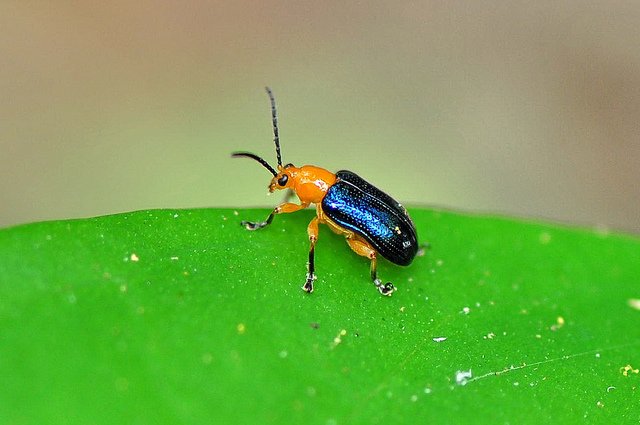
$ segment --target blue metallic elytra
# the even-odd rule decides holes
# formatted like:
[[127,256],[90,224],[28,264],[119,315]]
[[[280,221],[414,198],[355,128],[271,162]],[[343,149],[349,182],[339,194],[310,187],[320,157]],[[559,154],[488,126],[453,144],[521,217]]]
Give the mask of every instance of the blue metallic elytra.
[[286,201],[274,208],[265,221],[259,222],[244,221],[240,223],[248,230],[256,230],[269,226],[276,214],[295,212],[314,204],[316,209],[316,216],[312,219],[307,228],[310,245],[306,278],[302,289],[309,293],[314,291],[315,271],[315,247],[319,234],[319,224],[325,224],[334,232],[344,236],[349,247],[357,254],[370,259],[370,275],[372,281],[382,295],[391,295],[396,288],[389,282],[383,284],[377,273],[377,258],[378,254],[395,264],[405,266],[410,264],[418,252],[418,243],[415,227],[404,207],[391,197],[352,172],[344,170],[334,173],[319,167],[311,165],[296,167],[292,164],[282,165],[275,101],[271,90],[267,88],[271,104],[273,129],[278,168],[273,167],[261,157],[249,152],[234,152],[232,157],[248,157],[258,162],[273,175],[269,187],[270,192],[287,189],[299,197],[300,205]]
[[404,207],[388,195],[367,182],[353,172],[342,170],[336,173],[337,180],[329,189],[321,204],[324,214],[339,226],[352,231],[363,237],[382,256],[393,263],[404,266],[409,265],[417,254],[418,248],[417,237],[415,227]]

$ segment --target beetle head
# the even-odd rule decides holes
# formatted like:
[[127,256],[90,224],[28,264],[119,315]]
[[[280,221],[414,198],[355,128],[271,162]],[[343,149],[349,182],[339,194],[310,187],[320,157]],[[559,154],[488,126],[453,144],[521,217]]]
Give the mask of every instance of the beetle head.
[[284,166],[278,166],[278,172],[274,176],[271,181],[269,187],[269,192],[272,193],[276,190],[281,190],[289,188],[293,188],[294,183],[296,175],[298,169],[292,164],[287,164]]

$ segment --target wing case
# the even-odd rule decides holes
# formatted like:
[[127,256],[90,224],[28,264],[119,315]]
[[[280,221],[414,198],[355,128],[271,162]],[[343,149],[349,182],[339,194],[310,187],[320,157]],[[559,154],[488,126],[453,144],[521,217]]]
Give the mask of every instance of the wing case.
[[321,207],[326,216],[340,226],[360,235],[371,244],[378,253],[388,260],[399,265],[409,265],[417,253],[418,247],[415,227],[404,207],[392,198],[354,173],[346,170],[341,170],[336,173],[337,180],[329,189],[322,202]]

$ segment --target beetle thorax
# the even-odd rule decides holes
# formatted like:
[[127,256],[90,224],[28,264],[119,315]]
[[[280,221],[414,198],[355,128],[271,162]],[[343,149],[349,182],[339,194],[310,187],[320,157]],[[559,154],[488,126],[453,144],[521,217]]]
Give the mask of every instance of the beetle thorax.
[[305,165],[301,167],[296,167],[290,166],[286,168],[286,172],[290,173],[291,181],[291,187],[302,202],[314,203],[317,204],[321,202],[327,191],[335,182],[336,178],[334,174],[322,168],[309,165]]

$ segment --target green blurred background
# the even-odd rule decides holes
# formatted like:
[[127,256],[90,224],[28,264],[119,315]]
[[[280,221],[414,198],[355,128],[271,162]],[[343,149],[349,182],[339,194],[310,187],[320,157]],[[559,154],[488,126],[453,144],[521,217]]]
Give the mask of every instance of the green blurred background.
[[478,211],[489,211],[640,231],[640,31],[640,2],[310,2],[188,2],[40,2],[0,1],[0,227],[37,220],[90,216],[147,208],[219,206],[273,206],[281,197],[265,197],[269,174],[252,160],[229,158],[230,151],[250,150],[275,162],[265,84],[273,87],[279,107],[284,160],[299,165],[310,162],[332,170],[350,168],[408,205],[431,204]]

